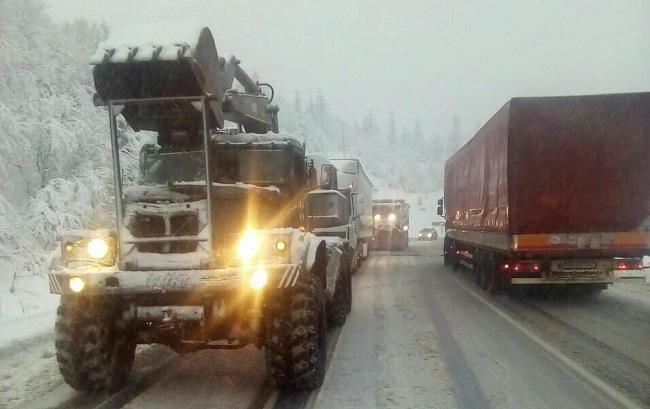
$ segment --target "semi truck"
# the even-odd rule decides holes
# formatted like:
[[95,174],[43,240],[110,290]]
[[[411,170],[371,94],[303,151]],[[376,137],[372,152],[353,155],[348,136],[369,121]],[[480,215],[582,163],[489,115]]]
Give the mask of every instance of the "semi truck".
[[[61,295],[55,327],[56,356],[61,374],[70,387],[86,392],[119,389],[128,378],[137,344],[162,343],[181,353],[204,349],[234,349],[253,344],[265,350],[267,372],[280,388],[309,389],[319,386],[324,376],[328,317],[349,311],[349,282],[342,273],[340,252],[326,240],[305,230],[305,200],[310,189],[333,189],[333,177],[317,179],[313,163],[306,163],[305,144],[279,134],[272,86],[252,81],[235,57],[219,57],[210,29],[198,27],[190,36],[163,42],[152,41],[150,33],[121,43],[103,43],[92,59],[97,104],[107,107],[112,148],[116,211],[116,228],[69,233],[61,239],[61,251],[49,275],[50,292]],[[133,147],[123,147],[117,119],[129,125],[134,141],[154,134],[156,143],[142,145],[139,160],[129,162]],[[236,124],[238,129],[227,129],[226,120]]]
[[353,214],[355,234],[357,235],[358,245],[355,249],[357,256],[358,263],[367,258],[373,237],[373,186],[371,181],[364,169],[362,162],[358,159],[336,159],[329,159],[333,165],[337,167],[338,180],[340,189],[349,189],[352,196],[353,204],[352,210]]
[[410,205],[402,199],[382,199],[373,201],[374,241],[374,247],[384,249],[395,250],[393,249],[402,250],[408,248],[409,236],[409,221]]
[[510,286],[529,285],[580,287],[589,292],[600,291],[616,281],[615,271],[641,269],[642,256],[650,252],[650,235],[646,227],[650,217],[650,93],[518,98],[511,99],[480,129],[476,135],[445,163],[444,200],[438,201],[438,214],[445,217],[444,263],[456,267],[462,260],[472,265],[478,285],[491,292],[497,292]]

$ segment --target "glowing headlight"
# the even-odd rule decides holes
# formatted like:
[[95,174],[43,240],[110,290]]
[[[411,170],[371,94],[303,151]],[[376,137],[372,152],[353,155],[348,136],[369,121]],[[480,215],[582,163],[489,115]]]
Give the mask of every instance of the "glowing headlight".
[[101,259],[107,256],[109,249],[109,245],[104,239],[100,238],[94,238],[88,242],[87,247],[87,252],[90,257],[96,259]]
[[432,236],[432,233],[428,233],[427,236],[429,238],[433,237]]
[[374,220],[376,221],[380,221],[381,217],[379,214],[377,214],[374,216]]
[[276,249],[279,251],[283,251],[285,250],[287,246],[285,241],[281,240],[278,240],[276,243]]
[[394,213],[390,213],[388,216],[388,220],[392,222],[393,221],[395,221],[396,217]]
[[257,235],[254,231],[246,231],[243,237],[239,242],[237,247],[237,251],[240,258],[245,262],[250,261],[258,252],[260,248],[260,243],[259,239]]
[[262,289],[268,282],[268,274],[266,270],[262,268],[258,268],[258,269],[254,271],[250,278],[249,283],[250,287],[257,290]]
[[403,226],[403,231],[408,231],[409,227],[410,226],[407,225]]
[[71,277],[69,281],[69,287],[73,292],[78,293],[82,291],[83,290],[85,286],[85,282],[79,277]]

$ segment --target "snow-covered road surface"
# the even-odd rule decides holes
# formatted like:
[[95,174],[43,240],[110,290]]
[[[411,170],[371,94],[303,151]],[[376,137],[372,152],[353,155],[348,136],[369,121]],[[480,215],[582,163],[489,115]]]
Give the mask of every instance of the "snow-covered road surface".
[[[650,367],[647,362],[650,357],[650,300],[628,295],[629,289],[618,285],[597,296],[576,300],[567,295],[550,302],[543,299],[521,301],[518,293],[490,298],[477,287],[470,272],[462,269],[456,272],[442,265],[441,242],[411,242],[409,253],[376,252],[355,278],[353,312],[344,328],[324,385],[316,398],[316,408],[593,408],[642,407],[650,405]],[[625,284],[636,288],[634,294],[644,293],[646,284]],[[617,333],[620,341],[616,343],[612,337]]]
[[[136,394],[128,403],[110,406],[134,409],[159,408],[331,408],[590,408],[650,407],[650,284],[618,284],[596,296],[529,294],[517,291],[505,295],[489,296],[477,287],[469,270],[454,271],[442,265],[441,242],[413,242],[407,252],[374,252],[353,277],[353,310],[342,330],[330,332],[330,362],[324,385],[314,393],[273,393],[266,374],[263,352],[251,346],[235,351],[202,351],[183,356],[157,375],[151,385]],[[46,400],[65,388],[58,374],[51,340],[40,338],[0,357],[0,409],[65,407]],[[163,347],[140,347],[134,379],[175,354]],[[100,401],[78,399],[73,407],[93,409]]]

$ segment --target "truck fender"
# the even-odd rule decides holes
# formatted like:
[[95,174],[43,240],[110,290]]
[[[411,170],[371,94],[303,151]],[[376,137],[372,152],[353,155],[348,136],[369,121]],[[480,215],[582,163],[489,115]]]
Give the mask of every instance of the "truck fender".
[[319,238],[311,238],[307,244],[307,250],[305,256],[305,267],[307,271],[321,278],[323,286],[326,286],[325,275],[328,263],[327,246],[325,241]]

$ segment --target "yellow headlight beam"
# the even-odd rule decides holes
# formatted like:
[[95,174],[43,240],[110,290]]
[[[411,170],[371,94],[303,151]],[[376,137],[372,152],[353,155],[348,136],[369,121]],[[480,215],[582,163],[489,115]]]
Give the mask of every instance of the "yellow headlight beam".
[[96,259],[100,259],[105,258],[109,251],[109,245],[104,239],[100,238],[94,238],[88,242],[87,251],[89,256]]
[[261,267],[254,271],[250,278],[249,283],[250,287],[256,290],[260,290],[266,286],[268,282],[268,274],[265,269]]
[[388,217],[388,220],[391,221],[391,222],[396,220],[396,215],[394,213],[390,213]]
[[379,214],[377,214],[374,216],[374,220],[376,221],[380,221],[381,217]]
[[250,261],[258,252],[260,248],[260,241],[255,231],[248,230],[240,240],[237,247],[238,256],[245,262]]
[[80,293],[85,288],[85,284],[84,280],[79,277],[71,277],[69,281],[69,286],[70,290],[76,293]]
[[279,251],[283,251],[285,250],[287,246],[285,241],[281,240],[278,240],[276,243],[276,249]]

